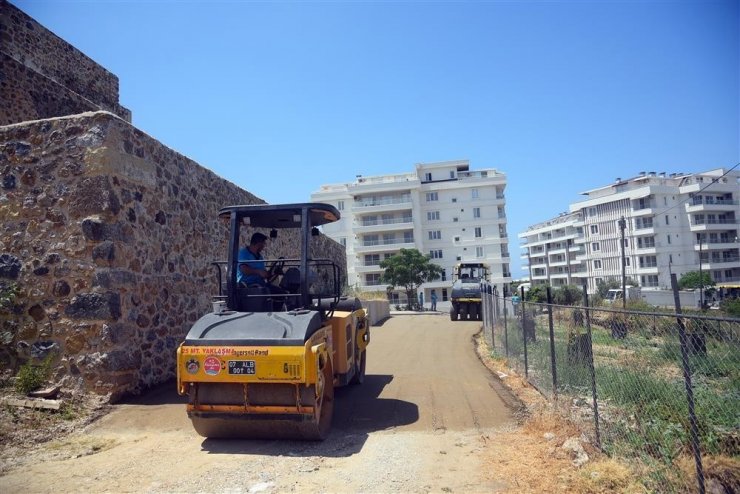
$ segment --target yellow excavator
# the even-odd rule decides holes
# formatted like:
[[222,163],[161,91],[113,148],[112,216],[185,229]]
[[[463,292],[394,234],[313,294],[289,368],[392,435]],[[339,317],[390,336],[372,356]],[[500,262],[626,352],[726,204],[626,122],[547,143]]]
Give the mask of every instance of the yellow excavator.
[[[213,310],[196,321],[177,350],[177,387],[179,394],[188,396],[187,412],[197,433],[208,438],[279,438],[324,440],[331,429],[335,387],[364,382],[370,330],[366,312],[356,298],[341,298],[341,268],[333,260],[309,257],[312,238],[320,234],[319,226],[340,219],[340,212],[332,205],[317,203],[298,204],[233,206],[222,208],[218,215],[229,223],[228,260],[215,262],[218,281],[218,295],[213,296]],[[299,253],[293,258],[239,260],[239,251],[249,233],[266,232],[273,239],[284,229],[293,230],[285,243],[295,246]],[[239,282],[237,274],[242,264],[262,262],[276,281],[270,286]]]

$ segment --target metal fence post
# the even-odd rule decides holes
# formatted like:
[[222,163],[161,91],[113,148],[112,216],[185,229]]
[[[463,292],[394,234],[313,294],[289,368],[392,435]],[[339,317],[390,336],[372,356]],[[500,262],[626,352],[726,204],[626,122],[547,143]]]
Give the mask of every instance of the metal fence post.
[[589,305],[587,290],[587,284],[583,283],[583,292],[584,306],[586,314],[586,327],[588,336],[589,348],[589,356],[588,360],[592,391],[592,399],[593,403],[595,427],[596,446],[601,449],[599,415],[597,394],[594,362],[593,349],[592,334]]
[[552,376],[553,396],[555,401],[557,401],[557,378],[556,361],[555,342],[553,316],[553,310],[551,287],[547,285],[546,289],[548,308],[548,320],[549,328],[550,346],[551,362]]
[[508,359],[509,354],[508,349],[508,333],[507,320],[508,308],[506,303],[506,299],[504,297],[503,302],[503,309],[504,317],[503,315],[504,325],[504,336],[505,354]]
[[527,346],[526,323],[526,309],[524,299],[524,288],[520,286],[521,300],[520,298],[521,310],[522,332],[524,348],[524,357],[525,373],[525,377],[528,378],[528,353]]
[[681,310],[676,274],[671,273],[671,286],[673,291],[680,343],[684,378],[688,405],[689,419],[692,450],[694,457],[697,474],[697,478],[700,494],[705,494],[705,487],[701,454],[698,436],[698,426],[695,411],[693,391],[686,333]]
[[489,320],[489,324],[491,331],[491,348],[495,350],[495,326],[494,322],[498,314],[497,305],[497,301],[493,295],[496,290],[495,286],[491,287],[489,284],[487,291]]

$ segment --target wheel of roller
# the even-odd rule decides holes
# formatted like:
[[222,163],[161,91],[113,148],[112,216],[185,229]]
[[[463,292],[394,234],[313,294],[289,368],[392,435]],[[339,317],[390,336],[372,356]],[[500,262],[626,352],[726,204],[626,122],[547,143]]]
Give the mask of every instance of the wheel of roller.
[[474,304],[471,304],[469,308],[469,316],[470,320],[477,320],[478,318],[478,306]]
[[315,414],[313,420],[301,423],[299,426],[300,433],[303,439],[312,440],[324,440],[328,435],[330,431],[333,416],[334,400],[333,372],[329,363],[324,368],[323,372],[320,376],[320,381],[316,384],[322,388],[321,396],[315,406]]
[[[359,361],[360,362],[356,362],[355,369],[355,374],[349,383],[353,384],[360,384],[364,383],[366,371],[366,358],[367,350],[363,351]],[[356,348],[355,351],[357,352],[360,350]]]

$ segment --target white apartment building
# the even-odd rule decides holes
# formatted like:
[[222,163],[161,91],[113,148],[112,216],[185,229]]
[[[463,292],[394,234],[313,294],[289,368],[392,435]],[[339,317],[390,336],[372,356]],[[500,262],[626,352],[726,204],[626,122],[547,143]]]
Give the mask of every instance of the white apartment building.
[[[709,273],[719,286],[735,286],[740,280],[740,242],[738,238],[740,211],[738,200],[740,196],[740,172],[725,168],[694,174],[642,172],[639,176],[625,180],[619,178],[612,184],[582,193],[588,198],[570,206],[570,211],[578,218],[569,225],[581,234],[574,241],[582,247],[575,259],[581,262],[581,266],[570,266],[571,271],[577,269],[579,277],[587,281],[589,293],[594,293],[599,280],[621,279],[622,267],[621,260],[624,253],[625,274],[645,289],[656,288],[669,289],[671,272],[680,277],[685,272],[702,270]],[[529,240],[537,240],[525,232],[522,236],[530,259],[537,246]],[[624,217],[624,233],[620,227],[620,219]],[[540,266],[530,264],[530,269]],[[528,231],[537,231],[532,226]]]
[[[511,280],[505,207],[506,175],[494,169],[471,171],[467,160],[416,164],[415,172],[371,177],[358,176],[353,183],[325,185],[311,195],[311,200],[336,205],[342,216],[340,221],[322,226],[324,233],[346,247],[348,267],[348,284],[364,291],[385,291],[387,285],[381,282],[381,261],[399,252],[401,248],[416,249],[429,256],[444,269],[442,279],[422,285],[426,302],[434,288],[441,302],[448,299],[455,265],[462,261],[486,262],[491,270],[491,282],[496,284],[500,294]],[[405,295],[401,289],[392,294],[394,300],[405,301]]]
[[584,247],[582,243],[575,243],[583,234],[582,219],[580,213],[562,213],[557,217],[531,226],[524,232],[519,234],[520,241],[524,246],[525,251],[522,257],[524,264],[528,269],[531,286],[542,285],[549,285],[553,287],[582,284],[583,268],[582,256]]

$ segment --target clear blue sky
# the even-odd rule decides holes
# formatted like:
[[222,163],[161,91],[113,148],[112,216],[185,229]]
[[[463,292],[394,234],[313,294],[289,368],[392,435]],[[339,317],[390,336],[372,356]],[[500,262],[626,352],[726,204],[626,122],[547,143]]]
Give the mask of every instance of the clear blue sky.
[[415,163],[469,158],[472,169],[495,168],[508,174],[507,207],[513,276],[521,276],[518,235],[529,225],[553,217],[580,198],[579,193],[643,171],[692,172],[735,165],[740,159],[740,9],[738,0],[672,1],[309,2],[39,1],[10,1],[119,77],[121,103],[132,110],[134,126],[268,202],[304,202],[321,184],[353,181],[356,174],[373,175],[413,171]]

